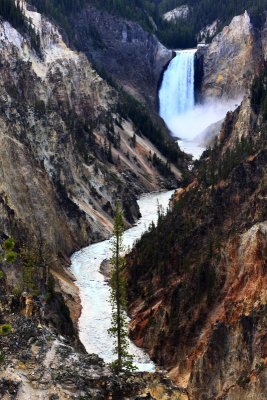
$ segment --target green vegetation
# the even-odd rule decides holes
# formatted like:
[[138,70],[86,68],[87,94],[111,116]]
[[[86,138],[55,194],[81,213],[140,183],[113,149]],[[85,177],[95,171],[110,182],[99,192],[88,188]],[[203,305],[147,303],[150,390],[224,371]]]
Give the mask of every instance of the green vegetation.
[[253,82],[251,93],[251,98],[252,106],[256,114],[257,113],[262,112],[263,118],[265,122],[267,119],[267,63],[265,63],[264,67],[259,75],[260,76],[256,76]]
[[7,324],[2,324],[4,325],[0,325],[0,335],[4,335],[2,336],[8,335],[11,331],[12,328],[11,325]]
[[161,174],[163,176],[168,177],[173,174],[172,173],[170,165],[168,162],[168,160],[165,164],[154,152],[152,160],[153,164]]
[[[195,162],[198,177],[202,183],[208,186],[214,186],[220,181],[228,178],[233,170],[247,160],[250,156],[254,156],[260,151],[267,148],[267,129],[266,125],[267,119],[267,65],[265,65],[259,75],[254,78],[251,90],[251,104],[255,114],[261,117],[263,123],[260,129],[255,127],[254,134],[247,137],[243,137],[236,142],[235,145],[228,148],[222,154],[222,148],[225,143],[215,143],[214,147],[205,151],[201,159]],[[224,127],[226,138],[230,134],[235,122],[235,113],[229,113],[225,122]]]
[[[15,242],[13,239],[9,238],[2,243],[2,244],[0,248],[0,264],[13,264],[15,261],[17,257],[17,253],[14,250],[15,246]],[[1,274],[0,278],[3,278],[3,273],[1,270]]]
[[[264,11],[267,7],[267,0],[242,0],[238,1],[230,0],[219,1],[209,0],[189,0],[186,2],[183,0],[45,0],[31,0],[32,3],[42,12],[55,19],[64,29],[70,36],[73,32],[71,20],[72,15],[79,11],[87,5],[93,5],[115,15],[138,22],[147,30],[156,34],[161,41],[169,48],[183,48],[194,47],[197,42],[197,35],[201,29],[218,19],[220,22],[218,27],[218,31],[224,26],[230,23],[231,19],[235,16],[243,13],[247,10],[256,26],[261,26],[264,21]],[[178,6],[187,3],[190,7],[190,12],[187,20],[181,20],[174,22],[167,22],[163,20],[162,15]],[[101,47],[101,40],[96,30],[90,34]]]
[[112,253],[112,257],[111,262],[113,267],[111,279],[111,293],[112,315],[112,325],[108,333],[115,339],[115,343],[114,353],[117,357],[112,366],[117,373],[123,370],[130,371],[134,369],[132,362],[132,356],[129,355],[128,350],[128,344],[127,339],[128,335],[127,318],[126,312],[127,306],[127,297],[126,280],[123,274],[125,263],[125,257],[122,255],[123,249],[122,237],[124,228],[123,215],[120,205],[117,203],[116,214],[114,220],[114,227],[113,232],[114,236],[111,247]]
[[41,0],[29,0],[36,7],[39,12],[48,16],[53,19],[65,30],[68,35],[72,35],[72,28],[70,23],[69,18],[72,14],[81,10],[90,1],[86,0],[45,0],[47,1]]
[[46,271],[48,263],[47,257],[45,255],[41,245],[36,240],[31,244],[25,244],[21,247],[20,252],[20,258],[22,263],[23,269],[23,277],[22,275],[23,283],[23,289],[28,290],[32,295],[37,295],[41,292],[41,287],[46,279]]
[[138,133],[148,138],[161,152],[167,159],[170,163],[177,164],[181,154],[181,152],[177,144],[160,126],[157,126],[148,112],[144,107],[144,106],[131,96],[125,93],[122,94],[121,100],[118,106],[117,112],[125,119],[130,119],[134,124],[138,130]]
[[[17,257],[17,253],[14,251],[15,247],[15,242],[12,238],[8,238],[1,244],[0,249],[0,264],[1,266],[5,265],[9,265],[15,262],[15,261]],[[0,336],[5,336],[9,334],[12,328],[11,325],[7,324],[2,324],[4,325],[0,325]],[[0,345],[0,361],[1,363],[4,359],[4,354],[2,349]],[[4,274],[2,270],[0,270],[0,280],[4,278]]]
[[188,4],[190,7],[190,12],[187,20],[181,20],[171,23],[161,23],[159,29],[158,36],[164,44],[171,48],[195,47],[197,34],[206,26],[211,24],[218,19],[219,21],[218,32],[223,28],[221,27],[228,25],[234,16],[242,14],[246,9],[249,13],[256,27],[259,27],[265,22],[264,11],[267,7],[267,0],[242,0],[238,1],[230,0],[219,1],[209,0],[190,0],[186,2],[182,0],[167,0],[160,2],[160,12],[165,12],[177,6],[184,4]]
[[15,0],[1,0],[0,5],[0,17],[7,21],[22,34],[26,34],[29,38],[33,46],[38,53],[40,49],[40,37],[35,31],[30,20],[26,18],[22,11],[21,7],[19,2]]
[[236,144],[233,149],[227,149],[224,154],[220,157],[220,147],[216,145],[213,149],[210,149],[205,152],[205,161],[197,163],[198,167],[198,175],[202,182],[208,186],[212,186],[216,184],[221,180],[227,179],[227,178],[233,169],[246,159],[246,158],[255,153],[255,146],[253,145],[253,141],[251,137],[246,138],[242,137]]

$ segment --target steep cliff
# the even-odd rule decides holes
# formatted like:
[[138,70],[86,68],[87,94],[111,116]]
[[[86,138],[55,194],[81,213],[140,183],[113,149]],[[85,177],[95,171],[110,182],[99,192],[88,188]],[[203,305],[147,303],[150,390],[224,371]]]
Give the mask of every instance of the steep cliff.
[[[115,200],[120,198],[124,207],[127,224],[133,223],[139,215],[136,197],[142,193],[174,185],[183,177],[176,166],[184,166],[183,156],[163,125],[157,126],[142,107],[122,92],[115,89],[99,76],[85,56],[67,47],[56,27],[45,18],[36,12],[25,9],[26,16],[30,18],[41,43],[34,49],[26,32],[24,36],[7,22],[0,20],[0,55],[1,71],[0,94],[0,209],[2,234],[14,236],[18,243],[38,241],[49,255],[50,269],[65,294],[65,299],[70,307],[72,316],[77,319],[78,310],[70,306],[77,301],[77,291],[71,282],[69,274],[62,269],[73,251],[93,241],[105,238],[111,234]],[[176,164],[169,169],[170,159]]]
[[[143,8],[134,4],[116,4],[111,2],[107,4],[103,1],[85,0],[77,7],[66,4],[59,6],[65,14],[64,18],[56,12],[57,8],[55,0],[50,0],[46,6],[38,0],[30,0],[37,8],[56,18],[58,22],[65,32],[71,45],[86,54],[100,72],[111,77],[128,92],[155,111],[157,106],[157,90],[160,77],[165,67],[172,58],[172,51],[163,46],[152,32],[157,29],[153,20]],[[143,26],[146,20],[148,24],[146,31]],[[141,20],[136,23],[138,13]]]
[[191,400],[223,399],[231,400],[242,399],[258,400],[266,398],[266,330],[267,326],[266,313],[267,296],[266,267],[267,226],[266,177],[267,147],[266,124],[266,75],[255,80],[251,94],[235,112],[228,114],[214,148],[205,152],[195,169],[196,178],[189,186],[176,192],[170,212],[159,217],[159,227],[151,226],[149,232],[145,234],[128,259],[130,296],[131,334],[137,344],[146,348],[154,359],[168,369],[171,377],[186,389]]
[[161,373],[142,373],[116,374],[95,354],[85,354],[73,348],[66,337],[60,336],[51,328],[40,323],[36,318],[30,319],[14,314],[10,317],[10,309],[14,311],[11,298],[5,305],[1,300],[1,310],[5,309],[9,314],[9,318],[14,330],[11,335],[1,338],[1,344],[4,349],[6,356],[1,366],[0,379],[0,397],[4,400],[65,400],[84,399],[103,400],[112,399],[121,400],[125,399],[136,400],[141,398],[159,400],[185,400],[184,394],[168,379]]
[[[202,69],[202,85],[201,90],[203,98],[214,97],[227,99],[241,97],[249,88],[253,78],[262,65],[265,55],[263,50],[266,46],[265,41],[265,35],[258,29],[254,27],[247,12],[243,13],[245,14],[233,18],[232,22],[221,31],[213,40],[211,44],[206,47],[203,60],[198,61],[204,65],[198,68]],[[200,49],[200,55],[204,50]]]
[[[130,93],[156,110],[158,84],[161,75],[165,67],[172,58],[172,51],[166,49],[158,40],[155,36],[147,32],[137,23],[113,16],[106,12],[93,7],[87,7],[73,18],[73,23],[77,37],[78,49],[86,53],[88,57],[105,70],[109,74]],[[90,27],[88,30],[88,23]]]

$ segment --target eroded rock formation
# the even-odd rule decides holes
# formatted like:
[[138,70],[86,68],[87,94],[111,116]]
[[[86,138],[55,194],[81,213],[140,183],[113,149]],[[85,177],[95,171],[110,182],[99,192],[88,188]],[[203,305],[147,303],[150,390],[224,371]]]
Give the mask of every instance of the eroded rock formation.
[[154,359],[168,369],[171,376],[178,384],[186,389],[191,400],[224,399],[230,400],[243,399],[263,400],[266,396],[267,361],[266,354],[266,313],[267,291],[266,271],[267,261],[266,251],[267,239],[266,165],[267,161],[265,115],[256,105],[253,91],[250,98],[246,98],[238,109],[227,116],[214,149],[205,152],[196,169],[197,177],[187,188],[178,191],[173,201],[172,212],[159,218],[159,228],[152,227],[137,245],[128,261],[130,294],[131,334],[137,344],[146,348]]
[[87,56],[100,66],[130,93],[143,102],[149,105],[152,109],[156,110],[157,102],[157,98],[158,82],[164,68],[172,58],[172,52],[164,47],[155,36],[143,30],[139,24],[131,21],[127,21],[123,19],[109,14],[109,13],[91,6],[84,9],[79,14],[75,15],[72,22],[77,36],[76,40],[78,48],[87,54]]
[[238,98],[244,94],[249,88],[254,75],[258,72],[263,62],[264,56],[264,52],[261,48],[265,48],[265,36],[264,33],[261,40],[261,34],[253,26],[247,11],[243,14],[234,18],[228,27],[227,26],[215,37],[210,45],[206,49],[204,56],[203,67],[202,94],[204,98],[210,97],[229,98]]
[[[77,302],[77,294],[69,274],[61,268],[68,263],[68,258],[73,251],[91,242],[107,237],[111,234],[115,200],[120,198],[124,207],[127,223],[132,224],[140,214],[135,197],[139,194],[164,187],[167,180],[158,170],[152,159],[153,153],[157,154],[157,160],[162,160],[162,166],[166,165],[166,159],[152,143],[143,135],[129,118],[121,116],[119,109],[128,107],[121,99],[122,95],[99,76],[85,56],[67,47],[56,27],[38,13],[24,9],[27,16],[32,19],[36,31],[40,36],[40,48],[34,49],[30,44],[30,40],[22,35],[7,22],[0,21],[1,78],[0,87],[0,206],[2,231],[7,235],[12,235],[18,243],[38,241],[45,247],[51,261],[51,270],[71,310],[71,315],[76,319],[79,314],[79,305],[72,307]],[[172,186],[182,174],[173,166]],[[165,145],[170,140],[167,133],[164,140]]]
[[187,19],[190,9],[188,5],[182,5],[172,10],[167,12],[163,15],[163,19],[169,22],[172,22],[181,19]]

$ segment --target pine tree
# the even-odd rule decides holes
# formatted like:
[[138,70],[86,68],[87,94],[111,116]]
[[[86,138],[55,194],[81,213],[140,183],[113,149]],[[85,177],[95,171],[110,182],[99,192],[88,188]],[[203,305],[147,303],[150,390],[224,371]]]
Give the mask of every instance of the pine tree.
[[136,135],[135,132],[132,138],[132,145],[135,149],[137,140],[136,138]]
[[111,293],[112,315],[112,324],[108,334],[115,339],[114,355],[115,354],[117,358],[112,364],[113,369],[117,372],[125,370],[128,371],[135,369],[132,362],[133,358],[128,351],[128,328],[126,311],[127,303],[127,287],[125,278],[123,272],[125,265],[125,258],[123,255],[123,231],[124,229],[123,214],[120,204],[117,204],[116,209],[116,214],[114,220],[113,237],[111,245],[112,257],[111,262],[113,266],[111,280]]
[[[14,263],[17,257],[17,253],[14,251],[15,245],[15,243],[13,239],[9,238],[3,242],[0,247],[0,265],[9,264],[7,265]],[[9,334],[10,333],[12,328],[11,325],[7,324],[3,324],[1,325],[0,326],[0,336],[4,336]],[[4,354],[2,349],[0,345],[0,362],[2,362],[4,358]],[[0,268],[0,280],[4,278],[4,273]]]
[[110,163],[114,163],[113,162],[112,147],[110,141],[109,143],[107,157],[107,158]]

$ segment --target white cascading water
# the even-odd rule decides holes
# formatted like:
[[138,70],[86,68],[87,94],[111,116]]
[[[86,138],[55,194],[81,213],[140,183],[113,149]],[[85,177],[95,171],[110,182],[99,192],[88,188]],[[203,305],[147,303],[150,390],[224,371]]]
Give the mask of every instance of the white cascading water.
[[192,134],[182,127],[179,120],[190,114],[195,109],[195,93],[194,89],[195,67],[194,69],[196,49],[176,51],[176,55],[170,63],[164,74],[162,84],[159,92],[160,114],[174,135],[184,140],[179,141],[180,146],[185,152],[193,154],[195,157],[199,157],[204,150],[192,140]]
[[188,50],[182,50],[176,51],[176,55],[170,63],[164,74],[162,84],[159,92],[160,114],[175,137],[179,138],[179,145],[181,149],[187,153],[191,154],[198,159],[204,150],[205,142],[205,131],[214,124],[223,120],[227,112],[235,109],[242,99],[234,99],[225,101],[216,98],[206,99],[204,103],[200,104],[195,104],[195,98],[194,91],[195,81],[194,77],[195,73],[194,69],[196,48]]
[[194,61],[196,49],[188,50],[176,51],[176,56],[170,63],[168,68],[165,73],[159,94],[160,108],[160,116],[164,119],[167,124],[170,123],[175,116],[183,114],[193,109],[195,104],[194,87]]

